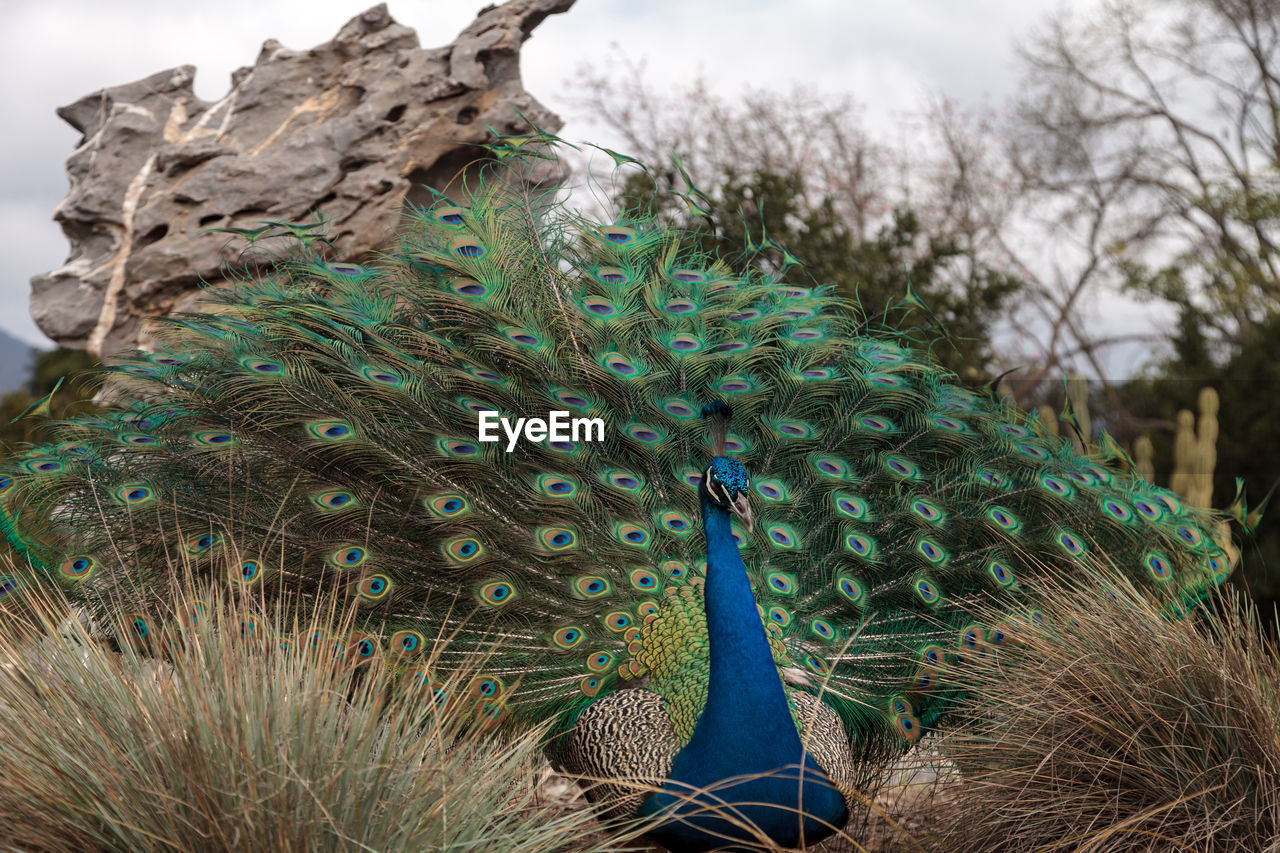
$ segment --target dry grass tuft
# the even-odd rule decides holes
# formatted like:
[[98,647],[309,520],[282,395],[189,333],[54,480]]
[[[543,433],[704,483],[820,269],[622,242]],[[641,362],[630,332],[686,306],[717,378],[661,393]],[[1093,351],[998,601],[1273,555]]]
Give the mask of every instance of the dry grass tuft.
[[[161,659],[127,649],[118,654],[91,640],[79,626],[56,630],[64,603],[34,606],[36,635],[15,630],[0,638],[0,817],[6,849],[30,851],[315,851],[589,851],[619,848],[626,835],[615,830],[607,847],[591,809],[569,809],[539,796],[541,761],[538,731],[506,736],[478,730],[447,706],[439,707],[425,690],[409,696],[389,668],[377,664],[355,667],[324,642],[281,648],[280,637],[345,636],[341,615],[320,606],[312,623],[300,625],[250,604],[205,597],[204,616],[167,634]],[[251,637],[242,636],[241,625],[252,617],[258,627]]]
[[960,725],[943,739],[943,753],[965,773],[949,806],[936,812],[932,838],[938,850],[966,851],[1267,851],[1280,850],[1280,661],[1262,637],[1257,617],[1240,598],[1226,591],[1214,602],[1218,615],[1204,612],[1177,621],[1162,617],[1160,606],[1097,566],[1085,577],[1038,591],[1043,624],[1025,623],[995,655],[969,661],[951,675],[970,685]]

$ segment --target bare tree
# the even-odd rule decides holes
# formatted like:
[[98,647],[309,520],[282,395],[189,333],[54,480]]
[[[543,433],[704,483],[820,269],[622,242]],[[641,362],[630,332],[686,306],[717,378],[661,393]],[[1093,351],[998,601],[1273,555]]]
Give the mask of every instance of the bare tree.
[[[1087,256],[1082,270],[1103,269],[1130,288],[1169,300],[1195,315],[1225,350],[1234,349],[1253,326],[1280,307],[1280,275],[1276,256],[1280,201],[1280,7],[1274,0],[1107,0],[1091,15],[1058,16],[1021,51],[1028,73],[1012,128],[1013,161],[1029,193],[1041,198],[1065,231],[1075,235]],[[1070,335],[1069,320],[1064,313],[1063,332]]]
[[[579,68],[575,88],[582,92],[576,105],[617,132],[629,147],[628,154],[651,166],[669,165],[677,154],[696,184],[726,175],[765,171],[801,177],[801,208],[809,209],[828,199],[859,241],[869,236],[894,208],[887,178],[892,175],[888,150],[873,143],[861,127],[859,109],[851,96],[825,96],[798,87],[787,94],[765,90],[750,90],[731,104],[714,93],[701,75],[676,91],[660,94],[645,80],[645,64],[624,58],[605,71],[586,64]],[[662,191],[684,190],[683,181],[673,167],[656,175]]]

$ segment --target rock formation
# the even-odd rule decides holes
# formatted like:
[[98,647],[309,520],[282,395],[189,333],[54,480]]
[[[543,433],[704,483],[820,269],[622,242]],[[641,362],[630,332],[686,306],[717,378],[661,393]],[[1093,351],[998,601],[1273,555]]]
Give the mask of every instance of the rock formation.
[[416,32],[393,21],[385,5],[376,6],[349,21],[333,40],[309,50],[289,50],[274,40],[266,41],[255,64],[235,71],[228,95],[211,104],[193,95],[194,66],[181,66],[130,84],[103,89],[57,111],[84,136],[66,162],[72,189],[54,213],[72,246],[64,266],[32,279],[31,311],[41,330],[58,343],[103,355],[146,342],[140,319],[191,308],[205,283],[219,283],[224,263],[235,260],[243,247],[205,229],[258,226],[261,220],[305,221],[317,208],[330,219],[329,233],[338,257],[353,260],[384,242],[402,199],[426,201],[424,185],[442,189],[477,152],[473,145],[491,139],[488,128],[507,134],[528,131],[516,110],[547,131],[558,130],[562,122],[523,90],[519,73],[519,49],[535,27],[549,15],[567,10],[575,0],[515,0],[486,9],[447,47],[421,50]]

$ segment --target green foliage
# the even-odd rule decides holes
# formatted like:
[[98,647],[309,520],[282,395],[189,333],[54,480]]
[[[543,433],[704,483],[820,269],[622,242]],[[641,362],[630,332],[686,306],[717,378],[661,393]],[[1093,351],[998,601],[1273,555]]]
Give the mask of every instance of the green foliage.
[[26,409],[53,391],[59,380],[66,379],[52,401],[50,413],[55,418],[70,417],[92,411],[94,407],[90,401],[97,384],[96,378],[81,372],[96,365],[96,361],[84,351],[63,348],[47,351],[34,351],[32,373],[23,389],[10,392],[0,397],[0,456],[9,455],[18,445],[38,440],[39,418],[25,418],[13,423]]
[[962,725],[942,739],[942,753],[964,773],[953,804],[936,812],[931,849],[953,853],[1011,853],[1031,850],[1148,851],[1188,850],[1203,851],[1273,850],[1280,827],[1280,659],[1262,637],[1257,616],[1239,595],[1224,594],[1215,617],[1173,620],[1106,567],[1097,566],[1084,583],[1035,585],[1043,625],[1028,620],[1009,629],[1009,639],[994,656],[970,656],[955,674],[968,689]]
[[[1280,313],[1268,318],[1245,336],[1239,348],[1219,367],[1204,357],[1203,338],[1197,324],[1191,320],[1181,327],[1183,345],[1171,360],[1160,366],[1157,374],[1132,381],[1119,390],[1118,398],[1133,420],[1151,429],[1156,461],[1173,460],[1174,416],[1181,409],[1197,410],[1200,388],[1207,386],[1217,389],[1221,411],[1214,478],[1215,503],[1224,504],[1235,494],[1235,478],[1245,478],[1250,507],[1257,505],[1280,478],[1280,383]],[[1232,580],[1248,590],[1267,622],[1275,622],[1274,608],[1280,604],[1280,519],[1273,502],[1253,535],[1244,539],[1241,550],[1241,567]],[[1157,480],[1164,481],[1172,474],[1169,468],[1157,467]]]
[[712,205],[705,215],[695,213],[679,195],[659,192],[647,173],[629,173],[616,198],[631,216],[655,215],[673,225],[691,229],[704,249],[730,261],[739,271],[756,257],[753,249],[767,239],[776,251],[765,251],[762,264],[776,268],[789,264],[782,250],[801,261],[804,270],[790,272],[790,279],[828,286],[859,305],[868,316],[902,330],[919,329],[916,339],[925,343],[938,337],[936,322],[919,309],[903,303],[909,285],[940,321],[951,342],[937,345],[933,354],[947,367],[970,379],[983,374],[993,355],[989,342],[990,332],[1002,306],[1024,285],[1019,279],[977,263],[955,240],[928,234],[915,211],[898,207],[870,240],[858,240],[846,220],[840,216],[830,195],[806,205],[802,175],[757,171],[745,175],[729,170],[715,178]]

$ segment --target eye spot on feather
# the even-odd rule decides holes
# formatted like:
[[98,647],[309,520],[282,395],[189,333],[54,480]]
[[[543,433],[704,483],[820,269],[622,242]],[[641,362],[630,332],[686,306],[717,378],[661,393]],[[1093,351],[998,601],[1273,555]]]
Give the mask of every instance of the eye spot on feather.
[[1175,531],[1179,538],[1188,545],[1195,546],[1199,545],[1202,540],[1201,534],[1193,528],[1185,526],[1181,526]]
[[326,263],[325,268],[336,274],[351,277],[363,275],[366,271],[365,268],[359,265],[339,262],[340,263]]
[[671,276],[677,280],[686,283],[697,283],[705,280],[707,276],[703,273],[695,270],[685,269],[676,269],[671,272]]
[[938,521],[942,516],[942,511],[929,502],[922,500],[917,500],[912,503],[911,508],[915,514],[925,521],[934,522]]
[[80,580],[88,577],[97,568],[97,561],[90,555],[77,555],[68,558],[61,565],[59,571],[62,576],[71,579]]
[[478,446],[467,441],[455,440],[441,440],[438,445],[442,451],[449,455],[456,456],[470,456],[478,454],[479,450]]
[[366,561],[368,553],[363,547],[352,545],[335,549],[329,553],[328,562],[334,567],[344,569],[360,565]]
[[1077,471],[1067,471],[1066,476],[1078,484],[1086,486],[1089,486],[1093,484],[1093,478],[1087,474]]
[[227,446],[235,443],[235,439],[231,434],[220,432],[203,432],[195,435],[195,439],[196,443],[204,446],[216,447]]
[[683,400],[672,400],[664,403],[662,407],[665,412],[673,417],[682,418],[692,417],[696,414],[693,407]]
[[914,478],[918,476],[918,468],[913,464],[902,457],[891,455],[884,456],[884,466],[892,473],[905,478]]
[[881,346],[873,346],[867,351],[866,356],[871,361],[883,363],[900,363],[905,360],[905,356],[901,353],[893,352]]
[[1125,506],[1114,499],[1104,501],[1103,506],[1104,511],[1110,516],[1115,519],[1122,522],[1127,521],[1132,517],[1132,512]]
[[461,514],[469,508],[467,500],[460,495],[451,494],[449,495],[442,495],[427,499],[427,507],[429,511],[440,517],[451,517]]
[[568,528],[553,527],[540,530],[539,539],[546,548],[554,552],[569,550],[575,548],[577,541],[576,533]]
[[608,614],[604,617],[604,623],[609,630],[616,633],[620,633],[630,627],[633,621],[632,617],[628,613],[620,611],[615,611]]
[[478,260],[486,254],[486,248],[478,241],[470,237],[459,237],[449,243],[449,251],[457,257],[467,260]]
[[629,580],[633,588],[643,591],[652,591],[658,588],[659,584],[657,576],[653,573],[644,569],[635,569],[630,574]]
[[796,537],[793,531],[782,525],[774,525],[767,528],[767,534],[772,544],[776,547],[784,549],[791,549],[795,547],[796,541]]
[[822,657],[811,654],[804,657],[804,664],[812,671],[820,675],[824,675],[829,671],[829,667],[826,661]]
[[659,520],[662,525],[672,532],[683,535],[692,529],[693,526],[692,521],[688,516],[680,512],[673,510],[669,510],[662,513]]
[[931,605],[937,603],[941,597],[939,590],[933,582],[927,579],[920,579],[916,583],[913,589],[922,602]]
[[776,430],[784,436],[794,438],[806,438],[810,436],[811,430],[809,426],[801,422],[783,422],[776,425]]
[[585,576],[574,579],[573,587],[580,596],[589,599],[599,598],[610,593],[612,587],[608,580],[599,576]]
[[541,475],[538,481],[538,487],[541,492],[553,497],[563,498],[573,496],[577,491],[576,483],[566,478],[549,475]]
[[434,213],[434,218],[440,223],[451,226],[460,226],[466,222],[465,209],[455,206],[438,208]]
[[905,382],[898,377],[882,374],[868,375],[867,379],[874,384],[882,387],[897,388],[905,387]]
[[713,349],[717,352],[739,352],[747,349],[751,346],[746,340],[731,340],[718,345]]
[[453,280],[449,283],[449,287],[453,292],[468,298],[480,298],[486,296],[489,290],[486,286],[473,279],[458,278]]
[[862,499],[851,495],[833,494],[832,496],[837,512],[847,517],[857,519],[865,518],[869,513],[868,504]]
[[115,495],[118,501],[127,505],[137,505],[148,502],[154,497],[153,491],[147,486],[140,484],[131,484],[120,487],[116,490]]
[[921,539],[917,546],[917,551],[929,561],[936,564],[944,562],[947,558],[947,552],[937,544],[927,539]]
[[421,650],[425,642],[425,636],[417,631],[409,630],[401,630],[392,634],[389,641],[389,646],[392,651],[402,656],[413,656]]
[[800,376],[805,379],[827,379],[831,377],[831,371],[826,369],[806,369],[801,371]]
[[579,628],[575,626],[566,626],[556,631],[552,637],[554,645],[562,649],[570,649],[576,646],[583,639],[584,635],[583,631]]
[[742,393],[751,390],[753,386],[751,382],[745,379],[737,378],[732,378],[721,382],[717,387],[717,390],[726,394],[733,394]]
[[773,572],[766,576],[766,583],[771,592],[786,595],[794,594],[797,588],[796,577],[791,574],[780,572]]
[[617,353],[611,353],[602,357],[601,363],[610,371],[616,375],[625,378],[630,378],[639,375],[641,371],[637,363]]
[[258,580],[262,575],[262,565],[256,560],[244,560],[236,569],[239,582],[246,584],[251,584]]
[[987,511],[987,517],[999,527],[1008,530],[1015,530],[1018,526],[1018,519],[1010,512],[1000,507],[993,507]]
[[641,425],[635,425],[628,428],[627,432],[633,438],[646,443],[653,443],[659,441],[664,437],[660,432],[653,428]]
[[1007,484],[1006,478],[996,472],[989,470],[985,470],[979,473],[978,480],[983,484],[998,488],[1004,488]]
[[610,243],[617,245],[625,245],[633,243],[636,239],[636,234],[632,229],[621,226],[612,226],[601,229],[599,233]]
[[221,542],[221,534],[207,533],[189,538],[186,542],[186,550],[192,554],[202,554],[210,551]]
[[680,299],[672,299],[665,303],[664,310],[669,313],[679,315],[694,313],[697,309],[697,304],[691,300],[682,298]]
[[1044,489],[1055,495],[1062,497],[1070,496],[1071,492],[1070,487],[1060,480],[1054,477],[1047,475],[1040,477],[1040,483]]
[[1158,581],[1167,581],[1172,575],[1172,568],[1167,557],[1160,553],[1156,552],[1152,552],[1147,555],[1145,559],[1145,564],[1151,575]]
[[1017,445],[1017,450],[1021,453],[1032,458],[1040,460],[1048,458],[1048,454],[1042,449],[1028,443],[1021,443]]
[[151,445],[157,443],[157,439],[153,436],[138,434],[128,434],[121,437],[123,442],[132,445]]
[[790,333],[789,338],[798,341],[808,341],[819,340],[824,336],[821,331],[813,329],[801,329]]
[[589,697],[595,697],[599,692],[602,685],[601,679],[597,677],[588,677],[581,680],[579,684],[579,688],[583,694]]
[[673,578],[678,579],[682,579],[686,577],[688,573],[688,569],[686,565],[679,561],[671,560],[663,563],[663,571]]
[[614,661],[614,656],[608,652],[604,651],[598,651],[588,656],[586,663],[588,669],[593,672],[601,672],[610,668]]
[[478,541],[472,538],[460,538],[447,543],[445,547],[446,553],[455,560],[461,562],[469,562],[479,557],[483,552],[483,547]]
[[482,602],[488,605],[495,606],[505,605],[516,597],[515,589],[511,584],[505,581],[492,581],[481,586],[479,592],[479,597]]
[[783,501],[787,499],[788,495],[786,488],[780,481],[774,480],[765,480],[756,482],[754,487],[757,493],[767,501]]
[[326,441],[335,441],[347,439],[353,436],[353,430],[348,423],[341,421],[315,421],[307,424],[307,430],[314,436]]
[[842,478],[846,475],[847,467],[843,461],[828,457],[819,457],[811,460],[811,464],[815,467],[820,474],[833,478]]
[[241,362],[249,371],[261,375],[276,376],[283,375],[284,371],[283,363],[264,359],[247,359]]
[[836,581],[836,586],[839,593],[852,603],[859,603],[863,598],[865,594],[865,590],[860,582],[852,578],[845,576],[839,576]]
[[859,534],[849,534],[845,539],[845,548],[860,556],[869,557],[873,554],[874,548],[874,543],[870,538]]
[[1012,572],[1004,563],[997,561],[993,561],[988,564],[988,572],[995,582],[1001,586],[1006,587],[1012,584],[1014,580],[1014,576]]
[[637,490],[641,487],[642,483],[639,477],[628,472],[623,472],[619,471],[608,474],[608,482],[615,487],[628,491],[633,491]]
[[616,536],[622,543],[638,547],[647,547],[650,537],[649,532],[636,524],[619,524],[616,528]]
[[358,593],[364,600],[372,602],[380,601],[388,595],[393,585],[389,578],[384,575],[378,574],[365,577],[357,587]]
[[512,328],[504,331],[504,335],[510,340],[515,343],[527,347],[537,347],[543,342],[538,336],[524,329]]
[[731,322],[742,323],[750,322],[760,318],[761,312],[754,309],[749,310],[733,314],[728,317]]
[[673,336],[669,341],[668,346],[673,350],[683,353],[690,353],[699,351],[702,346],[701,342],[696,336],[685,334]]
[[613,316],[618,312],[613,303],[606,299],[598,297],[588,297],[582,301],[582,305],[585,311],[595,316],[602,317],[608,317]]
[[1074,534],[1064,531],[1057,536],[1056,541],[1064,551],[1072,555],[1079,555],[1084,553],[1085,549],[1081,541]]
[[1150,520],[1156,520],[1160,518],[1162,513],[1159,507],[1152,503],[1142,499],[1134,501],[1134,505],[1139,514]]

